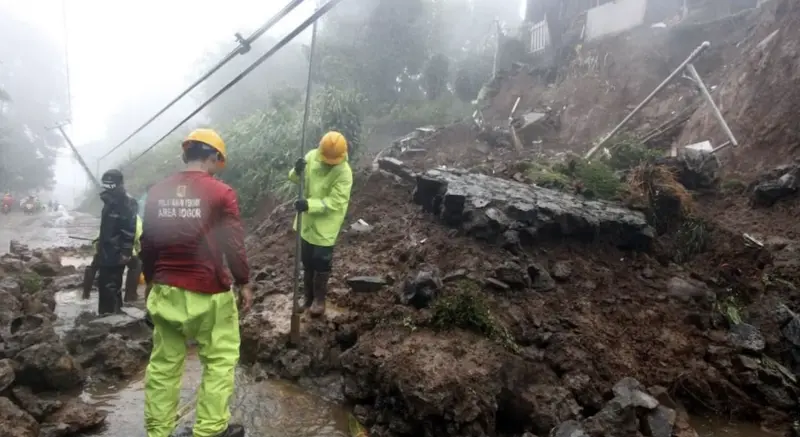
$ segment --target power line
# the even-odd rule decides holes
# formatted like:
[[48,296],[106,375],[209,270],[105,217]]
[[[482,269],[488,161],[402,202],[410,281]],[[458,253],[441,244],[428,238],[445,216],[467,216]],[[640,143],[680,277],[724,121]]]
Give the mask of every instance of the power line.
[[121,147],[181,99],[231,60],[238,54],[244,54],[249,52],[252,43],[288,14],[304,0],[293,0],[271,18],[262,26],[258,29],[249,37],[245,39],[238,33],[234,34],[238,43],[237,47],[207,72],[203,75],[138,128],[97,160],[102,160]]
[[331,0],[318,9],[305,21],[265,53],[222,88],[203,103],[199,107],[178,123],[169,131],[126,165],[131,165],[155,147],[162,141],[178,129],[207,106],[245,77],[261,64],[298,35],[342,0]]

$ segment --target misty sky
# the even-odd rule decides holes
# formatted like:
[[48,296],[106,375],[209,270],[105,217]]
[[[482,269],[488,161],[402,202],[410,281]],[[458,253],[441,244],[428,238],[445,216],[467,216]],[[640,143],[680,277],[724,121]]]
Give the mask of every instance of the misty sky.
[[[0,5],[17,17],[43,30],[61,47],[67,46],[69,61],[70,85],[72,100],[72,126],[67,129],[76,145],[103,138],[107,117],[137,94],[154,90],[163,95],[163,103],[167,103],[203,72],[196,69],[197,59],[221,42],[230,42],[230,48],[234,47],[233,33],[240,32],[245,38],[286,4],[289,0],[228,0],[224,2],[213,0],[139,0],[132,2],[97,0],[0,0]],[[58,197],[71,197],[85,185],[86,177],[66,149],[57,164],[56,173]],[[269,33],[281,38],[311,14],[315,2],[311,0],[298,7]],[[142,122],[152,115],[148,113],[141,116]],[[130,132],[124,132],[121,138],[112,139],[115,143]],[[254,60],[260,53],[250,53]],[[63,24],[66,15],[66,32]]]

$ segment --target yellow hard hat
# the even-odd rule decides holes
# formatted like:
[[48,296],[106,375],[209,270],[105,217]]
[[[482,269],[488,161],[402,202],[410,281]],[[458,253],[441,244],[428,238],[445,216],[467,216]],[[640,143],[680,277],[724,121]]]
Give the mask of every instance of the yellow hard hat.
[[219,152],[222,159],[219,163],[220,167],[224,167],[227,157],[226,145],[220,135],[215,130],[204,128],[200,128],[191,132],[184,140],[182,144],[184,150],[193,142],[199,142],[207,145]]
[[346,159],[347,155],[347,141],[341,133],[334,131],[330,131],[321,138],[319,145],[319,156],[322,161],[330,165],[338,165]]

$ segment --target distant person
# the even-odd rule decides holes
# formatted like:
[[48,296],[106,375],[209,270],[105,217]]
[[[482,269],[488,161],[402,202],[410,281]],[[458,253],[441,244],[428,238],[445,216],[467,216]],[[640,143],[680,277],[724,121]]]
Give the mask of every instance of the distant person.
[[[212,176],[224,168],[226,161],[226,147],[221,137],[211,129],[198,129],[191,133],[182,144],[185,169],[153,185],[148,192],[144,213],[141,257],[145,279],[150,290],[147,300],[147,308],[153,328],[153,347],[145,378],[145,420],[148,437],[168,437],[175,429],[187,340],[196,340],[204,370],[197,400],[196,417],[193,433],[198,437],[244,437],[244,426],[230,424],[229,402],[234,390],[235,368],[239,360],[240,340],[237,300],[231,285],[239,290],[243,312],[248,311],[252,303],[252,293],[249,283],[249,266],[244,246],[244,234],[236,195],[232,188]],[[232,282],[225,267],[226,260],[233,277]]]
[[311,151],[297,161],[288,178],[294,182],[298,182],[300,176],[305,178],[305,198],[295,202],[296,212],[304,214],[300,233],[302,240],[301,258],[304,272],[304,303],[301,311],[308,309],[312,318],[324,315],[334,247],[348,207],[352,188],[352,172],[347,160],[347,141],[340,132],[330,131],[322,137],[318,148]]
[[113,169],[104,173],[101,179],[103,190],[100,196],[104,204],[101,215],[100,234],[97,243],[97,249],[93,264],[98,272],[98,287],[99,291],[98,312],[101,315],[121,312],[122,304],[122,296],[121,291],[124,271],[126,266],[132,259],[134,248],[138,207],[136,200],[128,196],[124,187],[123,175],[119,170]]

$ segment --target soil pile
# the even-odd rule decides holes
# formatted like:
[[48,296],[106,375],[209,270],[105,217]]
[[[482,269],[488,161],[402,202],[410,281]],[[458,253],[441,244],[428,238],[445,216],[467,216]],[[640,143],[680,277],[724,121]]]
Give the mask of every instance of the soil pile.
[[[430,170],[425,157],[447,156],[441,148],[463,149],[463,143],[430,147],[422,140],[408,164],[394,158],[391,175],[384,161],[378,160],[379,172],[358,175],[345,230],[336,248],[328,319],[303,321],[303,344],[287,348],[294,241],[289,208],[278,208],[258,229],[248,244],[260,287],[255,308],[242,322],[243,351],[246,359],[265,363],[278,375],[294,378],[340,372],[344,378],[343,392],[373,435],[521,435],[580,429],[591,435],[614,435],[618,428],[651,436],[690,433],[675,406],[641,400],[651,395],[671,395],[693,411],[706,411],[775,424],[786,424],[799,404],[795,372],[800,370],[796,330],[799,306],[788,280],[765,282],[774,264],[769,249],[748,246],[742,236],[705,221],[690,221],[667,234],[654,235],[641,214],[610,203],[592,203],[568,193],[544,189],[482,174],[480,158],[477,170]],[[651,245],[619,244],[632,236],[649,236]],[[642,383],[628,383],[625,396],[613,387],[628,376]],[[520,239],[509,238],[508,231],[515,231]],[[687,245],[698,249],[686,255]]]
[[0,426],[8,437],[63,436],[94,428],[103,424],[106,414],[81,401],[78,396],[87,377],[86,371],[61,342],[53,327],[56,291],[66,284],[77,286],[81,275],[75,275],[75,267],[61,267],[59,251],[31,251],[25,246],[12,241],[9,253],[0,257],[0,301],[4,302],[0,315],[0,342]]

